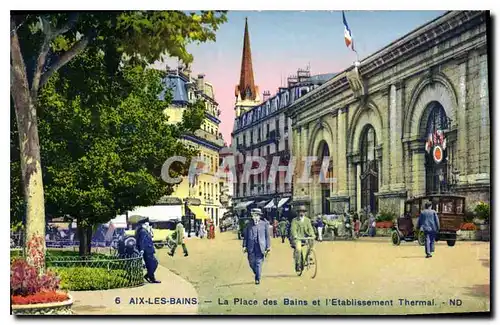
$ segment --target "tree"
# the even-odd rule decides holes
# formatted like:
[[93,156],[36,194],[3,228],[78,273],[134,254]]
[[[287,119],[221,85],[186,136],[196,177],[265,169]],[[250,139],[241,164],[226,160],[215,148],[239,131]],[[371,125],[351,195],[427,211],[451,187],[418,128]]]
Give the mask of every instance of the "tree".
[[[122,67],[119,75],[111,76],[107,74],[103,53],[86,51],[54,75],[41,92],[38,101],[41,107],[38,111],[43,182],[45,191],[46,212],[51,215],[68,215],[76,219],[78,226],[81,256],[90,253],[90,241],[93,227],[137,206],[146,206],[154,204],[163,196],[172,193],[174,184],[165,184],[161,178],[161,168],[167,158],[174,155],[183,155],[189,160],[196,152],[189,149],[179,141],[181,134],[194,131],[200,127],[204,113],[204,103],[197,103],[185,111],[182,124],[167,124],[163,112],[170,102],[171,97],[168,91],[162,101],[158,98],[163,89],[162,72],[128,64]],[[174,164],[170,171],[172,177],[187,175],[189,164]]]
[[[188,64],[193,58],[186,50],[186,44],[195,41],[202,42],[215,40],[215,33],[219,25],[226,21],[226,12],[205,11],[197,13],[188,13],[177,11],[151,12],[125,11],[121,12],[44,14],[11,15],[11,94],[15,110],[19,142],[21,176],[25,201],[26,221],[26,242],[37,236],[44,238],[45,228],[45,214],[43,184],[37,117],[38,98],[41,90],[48,82],[54,74],[85,50],[90,49],[104,54],[108,75],[114,75],[125,57],[131,62],[144,66],[157,60],[166,52]],[[36,255],[44,255],[45,245],[43,239]],[[32,263],[32,256],[27,256],[28,262]]]

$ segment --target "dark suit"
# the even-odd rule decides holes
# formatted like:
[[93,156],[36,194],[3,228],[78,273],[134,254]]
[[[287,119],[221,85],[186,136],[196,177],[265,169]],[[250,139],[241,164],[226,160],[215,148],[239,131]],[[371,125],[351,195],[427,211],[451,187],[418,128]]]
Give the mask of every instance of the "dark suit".
[[270,248],[270,240],[269,221],[261,220],[256,226],[253,221],[249,222],[244,231],[243,248],[247,249],[248,256],[248,260],[251,268],[255,275],[255,279],[260,281],[265,252]]
[[136,238],[138,249],[139,251],[143,251],[143,258],[146,265],[147,273],[147,277],[152,280],[155,280],[155,276],[154,274],[156,270],[158,265],[158,261],[156,259],[154,255],[155,251],[152,238],[150,233],[146,229],[141,226],[139,226],[136,231]]
[[439,219],[435,210],[427,209],[422,211],[418,219],[417,229],[424,231],[425,239],[425,251],[426,255],[430,255],[434,250],[434,243],[436,236],[440,228]]

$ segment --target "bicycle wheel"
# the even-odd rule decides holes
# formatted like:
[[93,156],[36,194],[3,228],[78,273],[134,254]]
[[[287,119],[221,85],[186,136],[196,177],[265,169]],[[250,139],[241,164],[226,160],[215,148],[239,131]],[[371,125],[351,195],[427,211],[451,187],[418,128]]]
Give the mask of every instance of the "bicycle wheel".
[[312,248],[310,252],[309,251],[308,262],[308,270],[312,272],[311,274],[311,278],[314,279],[316,277],[317,273],[317,260],[315,252]]

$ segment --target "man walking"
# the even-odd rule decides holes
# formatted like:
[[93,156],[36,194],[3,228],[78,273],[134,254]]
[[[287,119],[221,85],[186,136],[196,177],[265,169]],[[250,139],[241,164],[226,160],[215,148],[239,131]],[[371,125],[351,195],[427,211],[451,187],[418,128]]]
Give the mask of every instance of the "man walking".
[[291,224],[291,239],[295,250],[294,254],[295,258],[295,262],[296,272],[300,271],[302,254],[302,244],[306,240],[298,240],[298,238],[303,238],[310,237],[314,238],[315,236],[314,230],[311,223],[311,220],[305,216],[307,211],[305,206],[300,206],[298,209],[298,217],[294,218]]
[[269,222],[266,220],[261,220],[262,213],[260,209],[256,208],[251,210],[251,215],[253,222],[248,223],[244,229],[243,250],[244,253],[248,253],[248,258],[249,264],[255,276],[255,284],[260,284],[263,263],[265,257],[270,250],[270,237]]
[[282,240],[282,244],[283,242],[284,244],[287,233],[287,220],[284,218],[282,218],[278,225],[279,231]]
[[178,245],[181,245],[184,253],[185,258],[186,257],[188,256],[188,252],[186,246],[184,242],[184,228],[180,220],[178,219],[177,218],[176,223],[177,223],[174,235],[174,241],[171,252],[167,254],[173,257],[175,253],[175,251]]
[[135,234],[138,250],[142,252],[147,271],[147,273],[144,277],[148,282],[153,283],[162,283],[156,279],[154,274],[158,266],[158,262],[154,255],[155,251],[149,225],[149,218],[143,218],[138,221],[138,226]]
[[369,229],[369,233],[370,237],[375,237],[376,233],[376,220],[372,213],[369,213],[369,220],[368,218],[369,225],[368,223]]
[[425,236],[425,248],[426,258],[431,258],[434,251],[434,244],[436,236],[439,231],[440,227],[439,219],[435,210],[432,209],[432,202],[425,202],[425,210],[421,211],[417,224],[417,229],[423,231]]
[[318,216],[316,225],[318,233],[318,241],[321,242],[322,240],[322,235],[324,224],[322,220],[321,216]]

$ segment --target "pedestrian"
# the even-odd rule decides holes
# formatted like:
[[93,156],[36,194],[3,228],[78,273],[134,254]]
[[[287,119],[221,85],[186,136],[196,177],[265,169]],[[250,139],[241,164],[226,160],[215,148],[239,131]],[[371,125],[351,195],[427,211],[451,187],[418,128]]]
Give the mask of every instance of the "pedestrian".
[[254,274],[255,283],[256,285],[260,284],[261,275],[262,271],[262,267],[265,257],[270,250],[271,240],[270,242],[269,222],[266,220],[261,220],[262,213],[260,208],[251,209],[252,222],[248,223],[244,230],[243,248],[243,252],[247,253],[249,264]]
[[144,277],[148,282],[153,283],[162,283],[156,279],[154,274],[156,270],[158,265],[158,261],[155,257],[155,251],[149,225],[149,218],[143,218],[138,221],[135,236],[138,250],[142,252],[147,271],[147,273]]
[[188,256],[188,252],[187,248],[185,244],[184,235],[184,227],[182,224],[180,219],[176,219],[176,227],[175,231],[173,235],[174,243],[173,241],[171,252],[167,254],[173,257],[175,253],[175,251],[178,245],[181,245],[184,253],[185,258],[186,257]]
[[318,233],[318,241],[322,242],[322,234],[324,226],[324,224],[321,217],[322,216],[318,216],[316,225]]
[[287,233],[287,220],[284,218],[282,218],[278,225],[279,233],[281,237],[283,243],[285,242],[285,238]]
[[276,218],[273,223],[273,238],[277,238],[278,236],[278,221]]
[[208,239],[214,239],[215,237],[215,228],[214,224],[212,220],[210,220],[209,223],[209,230]]
[[201,223],[199,227],[199,236],[200,238],[204,238],[206,232],[206,228],[204,222],[201,222]]
[[371,237],[375,237],[376,231],[376,220],[372,213],[369,213],[369,224],[368,222],[369,228],[369,234]]
[[425,202],[425,208],[420,214],[417,224],[417,229],[423,231],[425,236],[425,248],[426,258],[431,258],[434,251],[435,246],[434,244],[436,236],[440,229],[440,225],[438,216],[436,211],[432,207],[432,202]]
[[357,238],[361,235],[360,234],[361,223],[358,216],[356,214],[354,217],[354,233],[356,238]]

